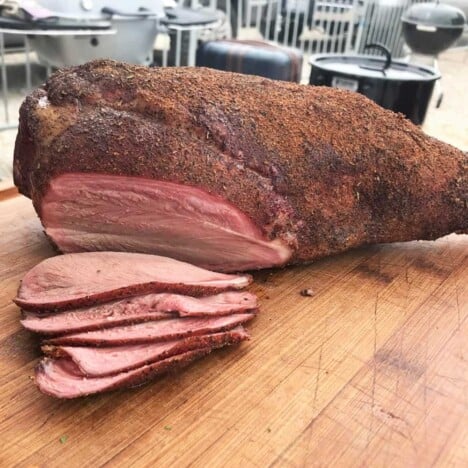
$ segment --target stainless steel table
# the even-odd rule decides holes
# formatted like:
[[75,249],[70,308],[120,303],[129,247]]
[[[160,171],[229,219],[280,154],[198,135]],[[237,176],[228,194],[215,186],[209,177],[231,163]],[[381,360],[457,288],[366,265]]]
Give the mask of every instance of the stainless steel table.
[[[25,63],[26,85],[28,89],[32,89],[31,76],[31,66],[30,55],[31,49],[28,38],[30,36],[93,36],[112,35],[116,33],[116,29],[43,29],[20,29],[0,28],[0,64],[2,84],[2,98],[4,110],[5,124],[0,125],[0,131],[17,127],[17,123],[10,123],[8,107],[8,93],[7,66],[5,58],[5,45],[4,34],[19,35],[24,37],[25,49]],[[47,67],[47,76],[51,71],[50,67]]]

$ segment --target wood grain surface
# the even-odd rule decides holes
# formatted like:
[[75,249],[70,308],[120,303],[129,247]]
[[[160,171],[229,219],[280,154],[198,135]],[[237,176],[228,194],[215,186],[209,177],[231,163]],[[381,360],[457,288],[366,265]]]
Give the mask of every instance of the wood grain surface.
[[14,196],[18,195],[18,191],[16,187],[15,187],[12,178],[7,178],[9,179],[0,179],[0,201],[10,198]]
[[[468,277],[467,270],[468,236],[449,236],[438,241],[374,246],[320,261],[312,265],[256,274],[252,290],[259,294],[262,307],[259,316],[249,327],[253,339],[236,348],[218,351],[180,373],[167,376],[142,387],[71,401],[59,401],[40,394],[29,378],[39,355],[37,339],[19,326],[19,309],[11,302],[23,273],[53,252],[44,237],[29,200],[17,196],[0,202],[0,416],[0,466],[85,467],[106,466],[211,467],[249,467],[358,466],[387,467],[468,466]],[[314,297],[301,297],[300,289],[312,288]]]

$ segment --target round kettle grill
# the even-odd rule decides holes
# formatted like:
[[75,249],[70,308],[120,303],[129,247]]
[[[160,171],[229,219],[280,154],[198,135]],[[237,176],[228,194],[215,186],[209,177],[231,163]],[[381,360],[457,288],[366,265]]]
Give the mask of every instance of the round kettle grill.
[[462,35],[466,21],[465,13],[458,8],[445,4],[437,3],[419,3],[412,6],[404,13],[401,19],[403,35],[407,44],[412,51],[419,54],[435,56],[449,48]]
[[[466,17],[463,11],[453,6],[442,3],[438,0],[434,2],[413,4],[401,17],[402,27],[402,32],[406,43],[411,50],[410,61],[414,63],[420,62],[429,63],[436,72],[439,73],[437,55],[446,50],[455,43],[463,33],[466,21]],[[439,108],[443,99],[443,92],[440,79],[436,84],[437,93],[436,108]]]

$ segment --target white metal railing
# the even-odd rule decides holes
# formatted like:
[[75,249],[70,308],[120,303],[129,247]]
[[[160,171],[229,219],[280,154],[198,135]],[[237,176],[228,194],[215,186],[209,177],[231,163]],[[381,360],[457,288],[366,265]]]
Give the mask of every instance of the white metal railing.
[[[178,0],[180,5],[195,8],[203,7],[224,12],[224,22],[220,21],[219,28],[194,28],[188,31],[175,28],[171,33],[169,49],[168,40],[162,54],[162,65],[195,65],[195,52],[198,41],[232,36],[242,39],[264,39],[283,45],[297,48],[306,54],[329,53],[380,53],[374,50],[364,51],[364,46],[369,43],[380,42],[387,46],[396,58],[404,55],[404,43],[401,32],[401,15],[412,4],[430,0]],[[5,102],[8,93],[5,67],[3,66],[0,75],[0,94]],[[0,127],[12,126],[8,118],[8,102],[3,107],[4,118],[0,120]],[[3,43],[0,42],[0,66],[4,64]],[[26,75],[30,77],[30,71],[27,66]],[[9,114],[16,113],[16,108]]]
[[[213,8],[224,11],[231,26],[232,36],[241,39],[263,39],[286,46],[295,47],[306,53],[332,53],[352,51],[360,22],[360,0],[183,0],[179,0],[182,5],[197,8],[201,6]],[[184,39],[179,36],[173,37],[175,56],[173,63],[194,65],[193,61],[187,59],[188,51],[180,44]],[[186,41],[186,49],[200,37],[200,32],[195,31],[190,33],[190,41]],[[224,30],[221,35],[226,35]],[[182,58],[179,54],[186,55]]]
[[303,51],[311,53],[330,52],[344,52],[351,49],[353,35],[358,22],[358,0],[241,0],[237,4],[237,18],[239,35],[242,39],[243,34],[252,35],[252,28],[265,39],[287,46],[297,47]]
[[376,51],[364,51],[365,44],[380,42],[389,49],[394,57],[401,57],[405,55],[404,42],[400,18],[404,12],[413,4],[426,2],[430,0],[367,0],[364,5],[358,37],[354,49],[358,53],[372,54]]
[[179,0],[187,5],[195,7],[202,5],[224,11],[233,25],[234,36],[240,38],[263,38],[279,44],[298,48],[302,51],[310,54],[319,53],[347,53],[351,52],[371,54],[379,53],[373,50],[364,51],[364,46],[369,43],[380,42],[387,46],[395,57],[404,55],[404,43],[401,32],[401,16],[410,5],[431,0]]

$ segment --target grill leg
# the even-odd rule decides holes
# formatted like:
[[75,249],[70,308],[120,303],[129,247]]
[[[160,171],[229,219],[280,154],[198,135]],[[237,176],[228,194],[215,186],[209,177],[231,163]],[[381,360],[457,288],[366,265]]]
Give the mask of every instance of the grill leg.
[[196,52],[198,37],[198,32],[197,30],[193,30],[188,33],[190,34],[189,41],[188,61],[187,65],[190,66],[195,66],[196,56]]
[[181,50],[182,34],[180,30],[178,28],[176,31],[176,49],[175,66],[180,66],[181,60]]

